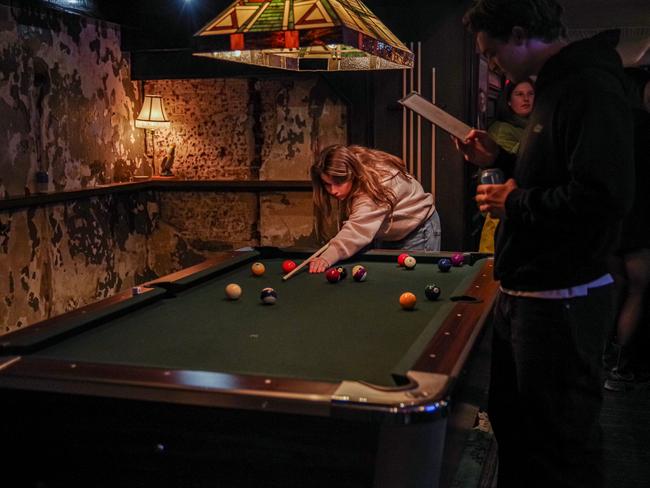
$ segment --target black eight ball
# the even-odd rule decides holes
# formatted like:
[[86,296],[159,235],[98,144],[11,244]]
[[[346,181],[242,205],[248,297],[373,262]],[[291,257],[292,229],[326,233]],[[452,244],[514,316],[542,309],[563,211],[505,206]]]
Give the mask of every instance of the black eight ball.
[[347,271],[345,267],[343,266],[337,266],[336,268],[339,272],[340,276],[339,280],[342,280],[346,278],[347,276]]
[[432,300],[437,300],[440,296],[441,292],[440,288],[437,285],[433,284],[431,285],[427,285],[425,288],[425,294],[428,299],[434,301]]

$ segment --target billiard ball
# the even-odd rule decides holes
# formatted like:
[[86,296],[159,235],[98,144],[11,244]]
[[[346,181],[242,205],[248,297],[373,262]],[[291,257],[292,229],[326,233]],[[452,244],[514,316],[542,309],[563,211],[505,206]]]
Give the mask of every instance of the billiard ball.
[[452,255],[451,258],[452,265],[458,267],[462,266],[464,263],[464,255],[461,253],[457,252]]
[[256,262],[252,264],[251,268],[251,272],[256,276],[260,276],[264,274],[265,272],[265,267],[263,263],[259,262]]
[[411,292],[405,292],[400,295],[399,302],[401,307],[405,310],[411,310],[415,307],[417,299],[416,300],[416,295]]
[[409,258],[409,254],[405,253],[403,253],[398,256],[397,260],[399,267],[404,266],[404,261],[408,256]]
[[430,284],[425,287],[425,294],[427,298],[428,299],[433,301],[438,299],[440,296],[441,292],[440,288],[436,285],[434,284]]
[[446,258],[441,258],[438,262],[438,267],[441,272],[447,272],[451,269],[452,265],[452,263],[450,259]]
[[366,280],[367,276],[367,271],[365,267],[361,265],[357,265],[353,267],[352,272],[352,276],[354,280],[358,282],[362,282]]
[[294,270],[297,266],[297,265],[294,261],[290,260],[284,260],[282,264],[282,269],[285,274],[286,274]]
[[347,271],[345,267],[341,266],[337,266],[336,268],[340,275],[340,278],[338,279],[342,280],[346,278],[347,276]]
[[225,288],[225,293],[227,298],[231,300],[235,300],[239,299],[242,293],[242,289],[239,285],[234,283],[229,283]]
[[403,263],[404,267],[408,269],[414,269],[416,265],[417,262],[415,258],[411,256],[407,256],[404,260]]
[[275,290],[272,288],[268,287],[263,289],[262,289],[260,297],[261,301],[265,304],[273,304],[276,302],[277,298],[277,294]]
[[337,283],[340,279],[340,274],[337,268],[330,268],[326,270],[325,275],[327,280],[331,283]]

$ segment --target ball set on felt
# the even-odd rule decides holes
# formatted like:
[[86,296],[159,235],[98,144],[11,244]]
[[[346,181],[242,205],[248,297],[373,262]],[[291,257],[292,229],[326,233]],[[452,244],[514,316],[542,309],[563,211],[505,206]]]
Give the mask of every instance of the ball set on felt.
[[[438,261],[438,266],[441,272],[448,272],[452,266],[462,266],[464,259],[463,253],[454,253],[450,259],[442,258]],[[400,295],[399,302],[401,307],[406,310],[410,310],[414,309],[417,301],[416,295],[411,292],[405,292]],[[415,258],[406,253],[401,253],[397,259],[398,266],[408,269],[414,269],[417,262]],[[441,296],[441,288],[435,284],[429,284],[424,289],[425,295],[428,300],[435,301]]]
[[[449,272],[453,266],[463,266],[465,256],[461,253],[455,253],[449,258],[439,258],[438,267],[441,272]],[[343,265],[326,269],[325,276],[330,283],[337,283],[347,277],[347,270]],[[401,294],[399,298],[400,306],[406,310],[413,310],[417,302],[417,296],[413,293],[408,291]],[[264,287],[260,294],[261,301],[265,304],[274,304],[277,300],[277,293],[272,287]],[[406,253],[401,253],[397,259],[398,265],[407,269],[414,269],[417,263],[415,258]],[[226,297],[230,300],[238,300],[242,294],[242,289],[238,284],[230,283],[225,288]],[[441,288],[435,284],[430,284],[425,287],[424,291],[426,298],[433,301],[438,299],[441,294]],[[367,279],[367,269],[361,265],[355,265],[352,269],[352,276],[355,281],[362,282]],[[262,262],[256,262],[251,265],[251,271],[254,276],[262,276],[267,270]],[[282,262],[282,270],[284,274],[291,273],[298,265],[293,261],[288,259]]]
[[412,256],[406,253],[402,253],[397,257],[398,266],[403,267],[407,269],[414,269],[417,263],[417,260]]
[[[325,275],[326,279],[331,283],[336,283],[346,278],[348,273],[346,268],[343,266],[336,266],[326,270]],[[355,281],[360,282],[365,281],[367,277],[367,271],[365,267],[361,265],[355,265],[352,270],[352,277]]]

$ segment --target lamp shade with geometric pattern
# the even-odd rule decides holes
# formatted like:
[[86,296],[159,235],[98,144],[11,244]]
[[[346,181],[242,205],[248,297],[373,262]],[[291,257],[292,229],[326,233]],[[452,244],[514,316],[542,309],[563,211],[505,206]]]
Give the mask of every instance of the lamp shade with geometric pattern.
[[413,68],[414,55],[360,0],[237,0],[194,35],[194,55],[260,66],[300,71],[335,71],[404,69]]

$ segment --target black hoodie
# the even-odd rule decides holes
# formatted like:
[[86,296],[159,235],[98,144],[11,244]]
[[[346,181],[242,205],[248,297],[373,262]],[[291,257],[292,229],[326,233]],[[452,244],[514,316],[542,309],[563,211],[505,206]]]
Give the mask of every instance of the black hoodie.
[[632,117],[625,95],[624,74],[620,58],[609,42],[597,37],[569,44],[545,63],[537,78],[535,104],[516,159],[503,151],[496,163],[516,180],[518,188],[511,192],[506,201],[506,215],[497,231],[495,262],[495,277],[505,288],[524,291],[537,291],[566,288],[589,282],[607,273],[606,258],[617,246],[622,218],[631,206],[634,192],[633,138]]

